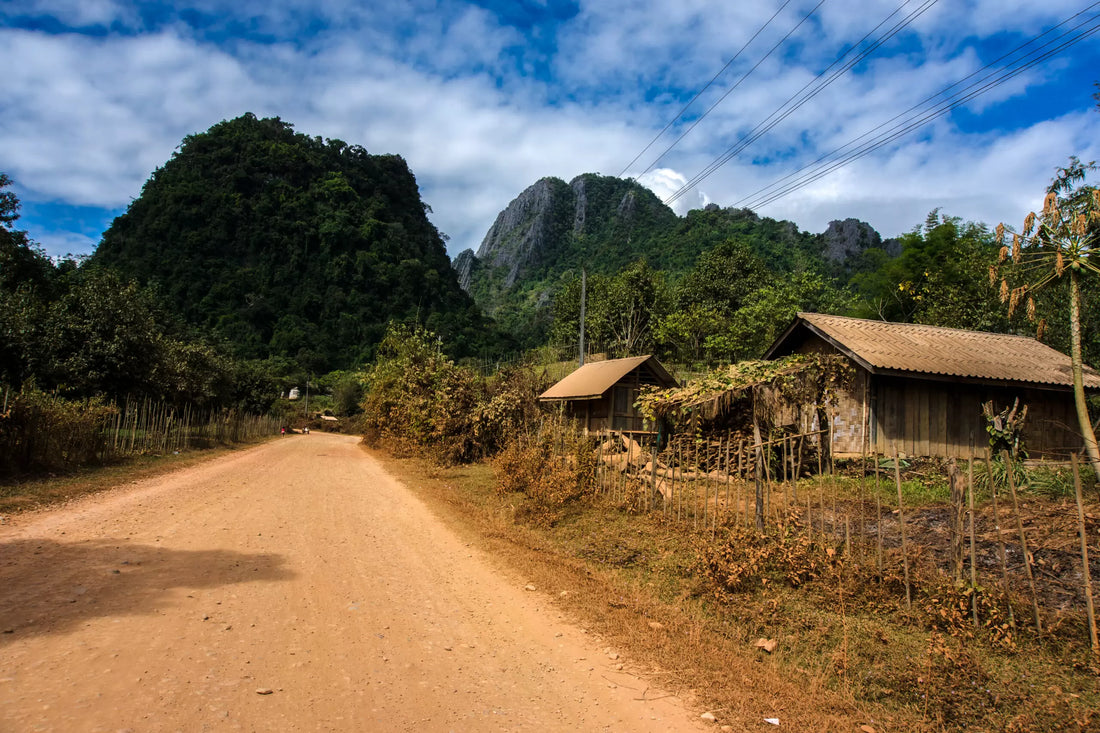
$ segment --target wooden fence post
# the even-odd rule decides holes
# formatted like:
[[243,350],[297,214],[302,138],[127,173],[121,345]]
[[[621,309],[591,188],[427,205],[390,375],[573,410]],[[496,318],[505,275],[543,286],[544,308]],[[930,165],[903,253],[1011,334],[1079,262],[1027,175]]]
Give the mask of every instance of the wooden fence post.
[[1083,588],[1085,597],[1091,648],[1094,654],[1100,655],[1100,644],[1098,644],[1097,625],[1094,611],[1091,582],[1091,572],[1089,563],[1082,497],[1082,491],[1078,463],[1078,457],[1075,452],[1071,457],[1074,480],[1078,520],[1078,526],[1081,543],[1081,553],[1083,568]]
[[950,521],[950,532],[952,567],[952,572],[954,583],[962,583],[964,548],[964,528],[963,521],[964,503],[963,490],[956,459],[952,457],[947,460],[947,468],[949,484],[951,508]]
[[902,484],[900,476],[900,458],[896,446],[894,452],[895,474],[898,501],[899,523],[901,534],[904,575],[905,588],[906,592],[906,604],[907,610],[911,608],[911,593],[908,562],[907,543],[903,503]]
[[1006,473],[1022,550],[1025,569],[1029,584],[1037,633],[1042,633],[1038,604],[1037,593],[1033,573],[1031,569],[1031,560],[1024,531],[1015,488],[1015,479],[1013,473],[1010,455],[1008,451],[1004,449],[1003,454],[1006,469]]
[[762,454],[761,435],[758,425],[754,417],[753,423],[755,458],[755,470],[754,474],[755,484],[755,520],[757,529],[763,532],[764,526],[764,490],[761,478],[763,458]]
[[1000,518],[995,479],[992,466],[992,456],[991,449],[987,447],[986,452],[986,465],[992,497],[994,516],[994,527],[997,539],[1002,572],[1002,585],[1005,602],[1007,606],[1010,626],[1015,629],[1015,619],[1011,601],[1010,588],[1007,566],[1007,554],[1000,526]]
[[979,628],[978,599],[977,594],[978,582],[976,558],[976,549],[975,526],[976,522],[975,511],[973,473],[973,466],[974,458],[971,444],[971,449],[968,464],[967,495],[968,493],[969,517],[970,569],[971,593],[971,602],[974,628]]

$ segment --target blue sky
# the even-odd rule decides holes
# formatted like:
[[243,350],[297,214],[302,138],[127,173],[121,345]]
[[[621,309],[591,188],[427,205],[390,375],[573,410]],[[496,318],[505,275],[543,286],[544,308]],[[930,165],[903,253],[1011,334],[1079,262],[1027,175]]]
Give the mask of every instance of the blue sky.
[[[781,197],[768,201],[754,193],[968,76],[1016,46],[1073,16],[1088,29],[1100,23],[1100,5],[1084,0],[916,0],[709,2],[694,0],[379,0],[371,3],[346,0],[187,0],[170,4],[118,0],[9,0],[0,6],[0,168],[12,178],[25,208],[18,223],[51,254],[92,252],[104,227],[134,199],[153,170],[168,159],[183,137],[245,112],[281,117],[305,134],[339,138],[372,151],[405,156],[452,254],[478,245],[499,211],[537,178],[594,172],[634,176],[667,198],[722,156],[848,49],[924,6],[924,11],[879,48],[676,200],[678,213],[710,203],[751,206],[763,215],[793,220],[805,231],[822,231],[833,218],[861,217],[888,237],[913,229],[933,208],[968,220],[1017,223],[1041,202],[1043,187],[1070,155],[1100,160],[1100,117],[1093,96],[1100,77],[1100,34],[1091,36],[924,125]],[[744,45],[743,52],[636,164],[630,162]],[[698,124],[664,156],[656,158],[696,120]],[[878,32],[871,30],[901,8]]]

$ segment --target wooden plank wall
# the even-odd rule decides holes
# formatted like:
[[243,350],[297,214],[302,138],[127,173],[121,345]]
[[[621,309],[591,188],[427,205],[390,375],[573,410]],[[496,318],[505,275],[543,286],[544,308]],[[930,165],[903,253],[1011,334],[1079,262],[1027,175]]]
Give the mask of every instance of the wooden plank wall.
[[[868,398],[871,403],[870,439],[878,453],[892,453],[896,445],[899,452],[909,456],[964,457],[969,456],[971,439],[979,452],[988,444],[981,405],[992,398],[998,410],[1011,405],[1016,396],[1030,409],[1025,428],[1025,446],[1031,457],[1063,457],[1082,448],[1071,392],[1022,388],[1004,388],[931,380],[873,377],[854,364],[857,376],[849,392],[841,396],[833,420],[834,452],[838,455],[858,455],[863,451],[865,403]],[[802,353],[837,353],[833,346],[813,335],[796,349]],[[870,390],[864,389],[869,377]]]
[[[1029,389],[1014,389],[895,378],[874,378],[872,384],[875,401],[873,436],[876,451],[890,455],[895,449],[907,456],[965,457],[969,455],[972,441],[976,451],[983,451],[988,439],[980,406],[991,398],[998,410],[1011,405],[1015,397],[1028,406],[1029,412],[1025,427],[1025,446],[1031,457],[1064,456],[1071,450],[1080,450],[1080,438],[1075,429],[1076,421],[1071,395],[1065,392]],[[837,453],[858,453],[858,448],[837,441]]]

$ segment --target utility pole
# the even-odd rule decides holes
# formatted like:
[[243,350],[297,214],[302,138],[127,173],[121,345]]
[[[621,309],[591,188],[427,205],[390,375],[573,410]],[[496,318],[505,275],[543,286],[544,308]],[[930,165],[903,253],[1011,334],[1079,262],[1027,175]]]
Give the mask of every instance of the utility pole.
[[586,271],[582,267],[581,297],[580,301],[579,348],[579,366],[584,366],[585,350],[585,321],[586,299]]

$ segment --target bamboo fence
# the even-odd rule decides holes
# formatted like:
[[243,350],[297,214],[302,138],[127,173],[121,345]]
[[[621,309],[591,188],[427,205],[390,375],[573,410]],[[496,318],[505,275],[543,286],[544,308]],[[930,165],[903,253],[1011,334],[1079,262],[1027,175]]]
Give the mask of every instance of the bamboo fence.
[[[654,453],[651,437],[625,431],[605,431],[595,436],[593,492],[616,504],[658,513],[694,532],[709,532],[713,538],[719,527],[736,522],[768,534],[776,530],[805,532],[815,541],[880,579],[896,577],[905,609],[921,604],[921,580],[934,571],[969,597],[966,614],[976,628],[986,621],[977,596],[984,594],[986,604],[998,605],[1015,629],[1023,609],[1031,610],[1029,627],[1037,636],[1068,612],[1078,612],[1086,620],[1090,644],[1098,656],[1091,579],[1099,569],[1088,562],[1100,553],[1095,517],[1089,529],[1084,508],[1064,502],[1054,509],[1065,514],[1059,521],[1074,531],[1073,542],[1044,546],[1025,530],[1025,517],[1010,470],[1003,490],[994,482],[990,456],[969,458],[963,471],[950,462],[945,478],[952,485],[949,507],[909,504],[903,482],[901,456],[866,453],[846,468],[859,476],[841,495],[833,460],[817,461],[815,443],[826,439],[822,430],[766,440],[732,433],[722,436],[679,436]],[[975,508],[975,475],[988,475],[982,508]],[[951,527],[946,541],[935,544],[929,526],[938,523]],[[1070,564],[1081,572],[1055,577],[1048,571],[1052,563]],[[1038,574],[1045,574],[1046,593],[1036,591]]]
[[18,474],[29,471],[66,470],[89,464],[142,454],[163,454],[249,441],[276,434],[281,426],[279,419],[228,410],[179,406],[148,400],[128,400],[118,405],[66,402],[43,394],[21,405],[12,400],[0,417],[0,473]]

